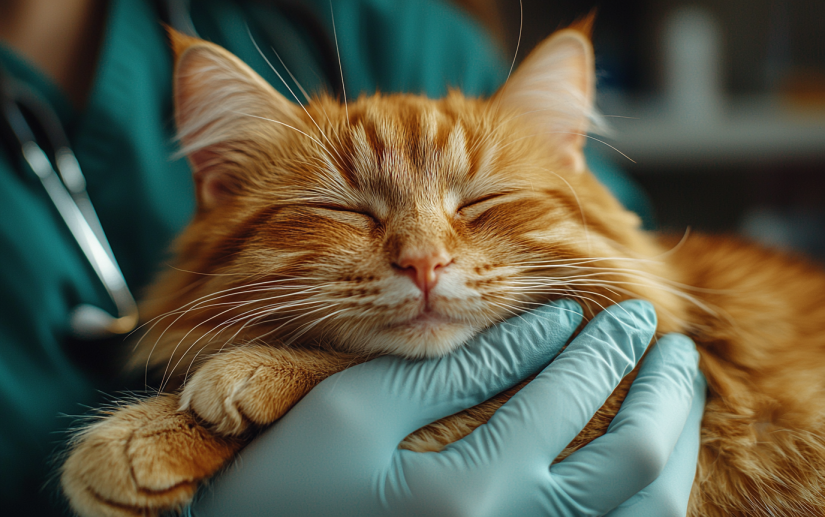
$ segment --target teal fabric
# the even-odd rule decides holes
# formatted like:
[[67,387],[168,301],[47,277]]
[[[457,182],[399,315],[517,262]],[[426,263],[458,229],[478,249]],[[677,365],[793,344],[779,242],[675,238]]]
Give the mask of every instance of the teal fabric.
[[[8,156],[0,146],[0,416],[0,499],[9,514],[52,515],[64,509],[53,484],[43,487],[54,468],[47,461],[64,440],[71,419],[60,415],[78,415],[101,402],[101,393],[131,387],[116,371],[104,376],[93,374],[90,364],[101,349],[85,343],[68,343],[68,312],[82,301],[113,311],[112,304],[33,173],[20,174],[17,156]],[[193,187],[187,162],[170,158],[175,150],[171,95],[172,58],[151,0],[112,0],[109,4],[103,44],[88,105],[81,112],[73,108],[58,87],[13,52],[0,46],[0,65],[50,103],[63,121],[88,181],[89,192],[129,285],[138,296],[162,263],[174,235],[186,224],[194,210]],[[508,63],[479,27],[455,8],[433,0],[341,0],[333,3],[347,94],[351,98],[363,93],[405,91],[441,96],[448,86],[460,87],[470,95],[489,95],[505,79]],[[320,48],[310,32],[296,19],[265,3],[195,0],[192,16],[201,36],[222,45],[241,57],[285,95],[288,91],[256,51],[249,32],[284,77],[288,77],[269,48],[275,48],[307,91],[330,90],[329,78],[324,77]],[[304,2],[332,38],[332,21],[327,0],[308,0]],[[123,344],[115,341],[108,350],[118,350]]]

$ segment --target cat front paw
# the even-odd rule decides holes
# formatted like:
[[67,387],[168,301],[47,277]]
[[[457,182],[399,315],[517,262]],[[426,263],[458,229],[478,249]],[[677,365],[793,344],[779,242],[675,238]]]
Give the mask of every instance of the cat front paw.
[[242,346],[217,355],[203,364],[186,384],[181,396],[181,410],[191,409],[202,419],[211,424],[217,433],[228,436],[239,435],[253,425],[261,426],[272,423],[284,414],[330,372],[316,367],[319,362],[316,355],[304,357],[307,352],[257,346]]
[[151,517],[183,507],[190,502],[200,482],[214,474],[243,445],[240,441],[218,437],[197,422],[191,414],[178,411],[179,399],[176,395],[163,395],[118,408],[109,415],[79,432],[61,469],[61,485],[74,511],[83,517]]

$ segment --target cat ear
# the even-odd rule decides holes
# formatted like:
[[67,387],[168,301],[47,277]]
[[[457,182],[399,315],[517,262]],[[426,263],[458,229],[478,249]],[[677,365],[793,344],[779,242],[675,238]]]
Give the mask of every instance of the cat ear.
[[494,102],[500,102],[502,107],[516,112],[537,131],[546,136],[549,145],[553,145],[564,166],[580,172],[585,169],[583,148],[593,112],[593,103],[595,76],[593,51],[589,36],[593,19],[592,15],[570,27],[555,33],[538,45],[521,64],[495,96]]
[[280,135],[289,130],[285,125],[296,127],[300,125],[297,107],[275,90],[246,64],[226,50],[214,44],[184,35],[170,29],[169,33],[176,60],[174,82],[175,116],[181,148],[180,154],[188,157],[193,169],[199,208],[208,210],[220,204],[239,189],[247,172],[254,169],[249,162],[262,152],[263,143],[277,141]]

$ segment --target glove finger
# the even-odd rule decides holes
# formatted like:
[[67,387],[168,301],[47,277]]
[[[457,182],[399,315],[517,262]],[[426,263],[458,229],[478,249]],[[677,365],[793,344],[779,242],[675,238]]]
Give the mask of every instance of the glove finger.
[[689,414],[694,396],[694,381],[698,372],[698,354],[692,341],[684,336],[674,334],[663,337],[647,357],[622,406],[606,434],[549,469],[554,493],[563,495],[557,500],[565,507],[584,514],[602,515],[644,488],[660,475],[684,427]]
[[387,356],[353,367],[331,377],[314,388],[308,396],[315,400],[326,399],[331,414],[340,414],[344,419],[337,424],[342,427],[351,426],[354,434],[371,436],[370,448],[380,450],[384,445],[392,450],[409,433],[434,421],[482,402],[535,373],[551,361],[567,341],[581,321],[581,308],[573,301],[559,300],[533,311],[508,320],[482,333],[465,346],[450,355],[435,359],[411,361]]
[[640,492],[609,513],[609,517],[638,517],[681,516],[686,515],[691,490],[695,476],[700,444],[700,431],[706,396],[706,381],[700,371],[694,379],[694,395],[688,419],[667,464],[659,477]]
[[655,314],[649,303],[634,301],[611,307],[597,316],[553,363],[495,413],[491,420],[463,439],[448,446],[439,454],[420,454],[398,451],[388,486],[401,487],[386,492],[393,495],[393,512],[418,500],[417,513],[426,513],[423,502],[436,502],[443,507],[469,508],[468,515],[533,514],[554,506],[543,490],[550,480],[548,465],[584,426],[626,373],[630,371],[643,353],[655,329]]
[[548,465],[590,420],[597,409],[602,405],[625,375],[630,372],[641,357],[655,330],[656,324],[655,312],[649,303],[633,300],[609,307],[594,318],[558,358],[496,413],[475,440],[495,440],[503,456]]

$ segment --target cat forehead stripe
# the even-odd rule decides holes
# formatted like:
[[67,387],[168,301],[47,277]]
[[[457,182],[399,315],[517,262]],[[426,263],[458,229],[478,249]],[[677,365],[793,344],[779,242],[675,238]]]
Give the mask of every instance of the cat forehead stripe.
[[407,110],[400,110],[387,114],[368,110],[351,131],[353,165],[356,185],[368,186],[378,178],[385,183],[381,188],[393,186],[398,187],[397,182],[408,182],[433,189],[443,188],[445,183],[464,178],[470,173],[471,162],[468,150],[466,131],[462,123],[433,108],[421,109],[414,105]]

